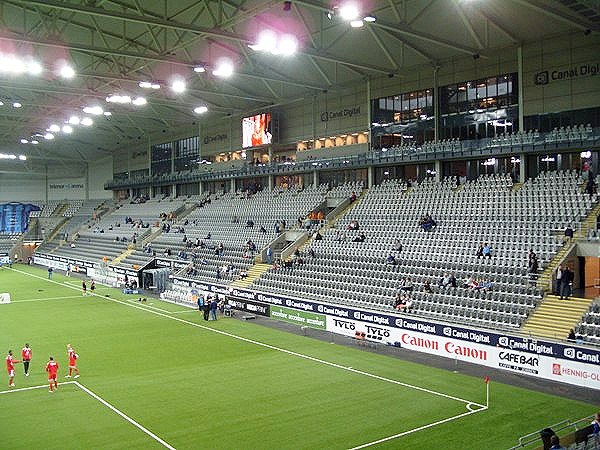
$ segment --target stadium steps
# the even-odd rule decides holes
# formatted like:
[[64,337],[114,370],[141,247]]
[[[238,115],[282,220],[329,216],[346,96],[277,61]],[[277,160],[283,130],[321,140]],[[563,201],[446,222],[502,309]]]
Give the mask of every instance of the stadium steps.
[[112,260],[111,264],[114,265],[118,265],[121,261],[129,256],[135,251],[135,247],[132,246],[132,248],[129,248],[120,254]]
[[580,230],[575,233],[573,239],[559,250],[547,266],[543,273],[538,278],[537,285],[545,290],[545,292],[552,292],[552,276],[566,256],[578,242],[586,238],[589,229],[595,228],[598,215],[600,215],[600,203],[598,203],[590,212],[586,218],[581,224]]
[[47,242],[53,241],[64,225],[70,218],[65,217],[59,223],[51,232],[46,239],[46,243]]
[[574,328],[580,322],[583,315],[588,311],[594,299],[589,299],[570,297],[569,300],[560,300],[558,296],[552,295],[547,295],[544,299],[530,316],[523,326],[521,330],[527,333],[538,336],[566,339],[570,329]]
[[235,287],[239,287],[244,288],[249,286],[257,279],[268,270],[273,266],[265,263],[258,263],[248,269],[248,276],[244,279],[239,279],[232,282],[229,286]]
[[357,197],[354,202],[350,203],[331,220],[329,222],[326,226],[321,229],[322,233],[321,234],[330,228],[334,228],[337,221],[342,218],[351,210],[362,201],[362,200],[368,192],[370,190],[366,187]]
[[68,209],[69,205],[68,203],[60,203],[55,209],[50,216],[51,217],[57,217],[62,216],[64,212]]

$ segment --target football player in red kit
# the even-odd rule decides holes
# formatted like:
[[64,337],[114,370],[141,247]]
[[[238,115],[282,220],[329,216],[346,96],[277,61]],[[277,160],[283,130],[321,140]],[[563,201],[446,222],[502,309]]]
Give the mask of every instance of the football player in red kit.
[[59,366],[58,364],[51,355],[45,369],[48,374],[49,392],[54,392],[57,388],[57,373]]
[[14,381],[14,364],[22,361],[13,359],[12,352],[10,349],[5,359],[6,361],[6,365],[9,378],[9,387],[13,387],[15,386]]
[[78,356],[75,351],[71,346],[70,344],[67,344],[67,348],[69,360],[69,372],[67,376],[66,374],[66,378],[71,378],[74,370],[75,373],[74,378],[79,378],[79,371],[76,365],[77,360]]

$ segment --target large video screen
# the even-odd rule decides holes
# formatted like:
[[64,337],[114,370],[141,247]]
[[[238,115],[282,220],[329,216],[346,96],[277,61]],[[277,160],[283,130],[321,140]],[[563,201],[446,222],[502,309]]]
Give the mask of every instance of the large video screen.
[[272,118],[270,113],[265,113],[247,117],[242,119],[242,147],[246,148],[264,145],[272,143]]

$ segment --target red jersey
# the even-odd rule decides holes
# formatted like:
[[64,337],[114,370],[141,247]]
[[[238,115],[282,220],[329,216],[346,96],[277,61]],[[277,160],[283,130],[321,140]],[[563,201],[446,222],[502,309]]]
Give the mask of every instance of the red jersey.
[[14,361],[12,356],[11,355],[7,355],[6,359],[6,363],[7,371],[9,372],[13,370],[14,370]]
[[78,357],[74,350],[70,350],[68,354],[69,358],[69,364],[70,366],[74,366],[76,365],[76,361]]
[[50,377],[56,377],[59,366],[57,362],[53,360],[52,360],[47,363],[47,364],[45,369],[48,373]]
[[31,348],[27,347],[24,347],[22,350],[22,359],[25,361],[30,361],[31,359],[32,352]]

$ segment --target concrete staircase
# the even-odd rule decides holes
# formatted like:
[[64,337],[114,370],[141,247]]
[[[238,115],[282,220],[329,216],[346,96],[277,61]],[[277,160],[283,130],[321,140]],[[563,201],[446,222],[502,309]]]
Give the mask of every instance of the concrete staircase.
[[272,267],[272,265],[263,263],[257,263],[248,269],[248,276],[244,279],[239,279],[232,282],[229,286],[236,287],[245,288],[249,287],[252,283],[270,268]]
[[593,301],[592,299],[587,299],[571,297],[569,300],[560,300],[556,295],[547,295],[535,310],[522,327],[520,331],[533,335],[543,337],[561,339],[566,339],[570,329],[575,327],[580,321],[582,317],[588,310]]
[[129,248],[113,259],[111,262],[112,265],[118,265],[121,261],[129,256],[135,251],[135,248],[132,244]]

